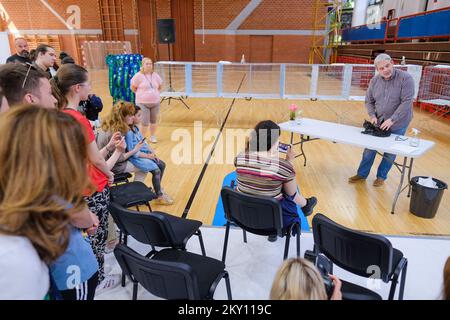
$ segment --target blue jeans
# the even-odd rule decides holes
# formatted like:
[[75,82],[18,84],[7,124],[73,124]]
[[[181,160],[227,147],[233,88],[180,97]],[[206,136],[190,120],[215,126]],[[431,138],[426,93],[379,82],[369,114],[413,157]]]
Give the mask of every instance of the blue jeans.
[[[280,200],[280,204],[282,209],[283,217],[283,228],[287,228],[293,224],[298,222],[301,227],[301,221],[298,210],[297,205],[293,200],[296,196],[289,196],[285,194],[283,195],[284,199]],[[292,233],[294,237],[296,234],[295,228]],[[300,213],[303,214],[303,212]],[[301,207],[300,210],[301,212]]]
[[[357,175],[366,179],[369,174],[375,158],[377,153],[375,150],[365,149],[363,153],[362,159],[357,172]],[[387,175],[391,168],[396,157],[394,154],[384,153],[383,158],[378,168],[377,173],[377,178],[385,180],[387,179]],[[400,128],[396,130],[391,131],[393,134],[404,135],[406,131],[407,127],[403,127],[405,128]]]

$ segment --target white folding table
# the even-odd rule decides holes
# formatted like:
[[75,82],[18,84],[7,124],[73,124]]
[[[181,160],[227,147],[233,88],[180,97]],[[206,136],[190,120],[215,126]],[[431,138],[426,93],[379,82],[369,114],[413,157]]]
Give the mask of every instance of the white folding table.
[[[346,125],[307,118],[303,118],[298,125],[295,121],[290,121],[279,124],[282,131],[286,131],[291,133],[291,145],[300,145],[301,153],[296,155],[296,157],[302,156],[304,159],[304,166],[306,166],[306,156],[303,145],[306,142],[319,139],[328,140],[336,143],[340,143],[376,150],[379,155],[385,152],[397,155],[403,157],[403,163],[393,163],[401,174],[400,182],[393,200],[391,212],[393,215],[399,195],[404,189],[408,187],[408,197],[410,196],[411,188],[410,183],[413,164],[413,160],[423,155],[434,146],[434,142],[421,139],[417,147],[412,147],[409,145],[411,137],[403,136],[392,134],[388,137],[377,137],[361,133],[364,129],[360,127]],[[408,184],[403,188],[403,183],[406,170],[408,170]],[[294,143],[294,134],[300,135],[300,142]],[[407,164],[409,158],[409,165]]]

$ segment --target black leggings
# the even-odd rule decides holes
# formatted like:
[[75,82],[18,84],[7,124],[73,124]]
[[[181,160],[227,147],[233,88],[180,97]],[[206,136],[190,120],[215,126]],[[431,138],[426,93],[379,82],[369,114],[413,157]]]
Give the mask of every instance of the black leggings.
[[104,278],[104,258],[106,247],[106,241],[108,237],[108,221],[109,211],[108,207],[110,202],[110,192],[108,187],[105,187],[102,192],[97,192],[89,197],[85,197],[89,208],[92,213],[96,214],[99,220],[99,225],[96,232],[93,236],[90,236],[91,246],[96,257],[97,261],[99,265],[99,272],[98,276],[99,284]]
[[74,289],[60,291],[61,297],[62,295],[63,300],[93,300],[95,295],[96,288],[98,284],[98,272],[96,272],[91,278],[75,287]]
[[152,176],[152,183],[156,193],[158,197],[159,196],[163,195],[163,193],[161,187],[161,183],[166,165],[162,160],[158,159],[156,163],[158,167],[159,168],[152,171],[151,170]]

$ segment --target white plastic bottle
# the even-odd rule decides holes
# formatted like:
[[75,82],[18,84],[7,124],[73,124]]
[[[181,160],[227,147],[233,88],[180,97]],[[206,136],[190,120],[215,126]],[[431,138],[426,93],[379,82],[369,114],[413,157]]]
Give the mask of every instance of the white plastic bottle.
[[418,136],[420,132],[418,129],[414,128],[412,128],[412,131],[413,135],[410,140],[410,146],[414,147],[418,147],[419,145],[420,139],[419,141],[419,136]]

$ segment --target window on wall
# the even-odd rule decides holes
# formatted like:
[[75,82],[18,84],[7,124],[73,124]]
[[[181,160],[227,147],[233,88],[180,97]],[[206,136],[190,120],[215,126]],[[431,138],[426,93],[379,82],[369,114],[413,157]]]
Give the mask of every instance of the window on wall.
[[390,20],[394,18],[395,18],[395,9],[392,9],[388,11],[387,19]]
[[372,6],[368,6],[366,13],[366,24],[372,24],[377,23],[381,21],[382,15],[381,5],[370,5]]

